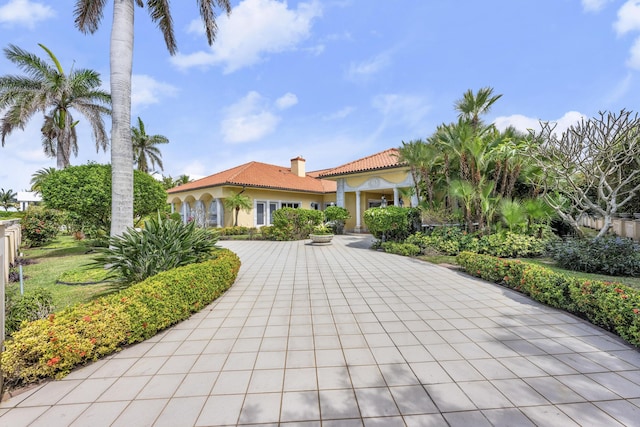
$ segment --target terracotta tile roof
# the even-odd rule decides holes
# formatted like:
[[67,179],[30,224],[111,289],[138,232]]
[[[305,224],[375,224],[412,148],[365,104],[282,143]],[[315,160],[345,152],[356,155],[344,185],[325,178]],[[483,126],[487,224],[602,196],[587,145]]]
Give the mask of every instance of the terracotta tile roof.
[[304,177],[300,177],[292,173],[290,168],[252,161],[238,166],[168,190],[168,194],[184,192],[188,190],[227,185],[236,185],[252,187],[308,192],[325,193],[336,191],[336,182],[328,180],[320,179],[311,172]]
[[403,166],[405,164],[399,162],[398,159],[399,150],[396,148],[391,148],[384,151],[374,154],[322,172],[319,176],[322,177],[327,177],[350,174],[355,173]]

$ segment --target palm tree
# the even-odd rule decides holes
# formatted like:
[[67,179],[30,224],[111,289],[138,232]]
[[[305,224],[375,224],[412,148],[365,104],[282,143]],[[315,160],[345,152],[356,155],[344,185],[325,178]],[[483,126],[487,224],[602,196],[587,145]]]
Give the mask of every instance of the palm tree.
[[52,65],[39,57],[16,46],[12,45],[4,49],[5,56],[27,75],[23,76],[9,75],[0,77],[0,110],[6,110],[0,124],[0,131],[3,147],[6,138],[15,128],[23,129],[34,114],[41,111],[44,115],[44,123],[42,127],[43,147],[46,154],[51,157],[56,157],[58,170],[70,165],[69,159],[72,152],[77,156],[77,144],[76,123],[72,115],[72,110],[76,110],[87,119],[92,129],[96,145],[96,150],[102,149],[106,150],[108,140],[102,115],[111,113],[108,107],[111,101],[110,95],[99,89],[101,80],[97,72],[87,69],[72,70],[69,74],[65,73],[55,55],[44,45],[38,44],[47,54]]
[[[131,141],[131,87],[133,52],[134,6],[144,7],[144,0],[113,0],[114,9],[111,33],[110,74],[111,94],[113,98],[113,106],[111,144],[112,184],[112,211],[111,236],[120,236],[133,225],[133,151]],[[84,33],[94,33],[98,28],[104,12],[105,0],[77,0],[74,12],[76,26]],[[146,4],[152,20],[157,23],[164,36],[166,46],[171,55],[176,54],[177,48],[168,1],[147,0]],[[230,0],[198,0],[199,10],[205,27],[208,43],[213,44],[217,30],[214,8],[216,4],[229,14],[231,10]]]
[[0,188],[0,206],[2,206],[7,212],[10,207],[14,206],[17,200],[16,199],[17,193],[13,192],[12,188],[6,191],[2,188],[1,190]]
[[30,181],[31,185],[31,191],[40,192],[41,187],[42,183],[54,173],[56,169],[52,167],[40,169],[33,174]]
[[169,142],[168,138],[162,135],[149,135],[146,133],[144,124],[140,117],[138,117],[138,127],[132,127],[132,143],[133,147],[134,163],[137,164],[138,170],[147,173],[151,172],[149,166],[153,168],[157,165],[163,171],[162,157],[159,149],[154,145],[170,143]]
[[235,219],[234,226],[238,226],[238,215],[241,209],[248,212],[251,210],[252,206],[251,200],[248,196],[242,195],[242,192],[239,193],[225,199],[223,203],[226,208],[235,211]]
[[174,182],[174,186],[178,186],[186,184],[192,181],[190,177],[188,175],[184,174],[183,174],[176,178]]
[[493,95],[494,88],[486,87],[478,90],[476,94],[470,89],[465,92],[462,98],[456,101],[454,107],[459,113],[459,118],[469,122],[474,129],[478,129],[481,123],[480,116],[489,112],[492,106],[503,95]]

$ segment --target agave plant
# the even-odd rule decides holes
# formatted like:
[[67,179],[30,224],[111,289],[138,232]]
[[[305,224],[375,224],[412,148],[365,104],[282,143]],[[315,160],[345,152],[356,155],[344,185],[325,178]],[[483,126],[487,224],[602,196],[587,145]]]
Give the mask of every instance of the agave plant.
[[204,261],[212,257],[218,237],[214,232],[205,229],[197,228],[195,222],[184,224],[179,221],[163,219],[159,218],[146,221],[143,230],[128,229],[123,235],[110,237],[109,248],[103,248],[95,259],[96,263],[106,267],[119,283],[130,284],[141,281],[158,273],[181,266]]

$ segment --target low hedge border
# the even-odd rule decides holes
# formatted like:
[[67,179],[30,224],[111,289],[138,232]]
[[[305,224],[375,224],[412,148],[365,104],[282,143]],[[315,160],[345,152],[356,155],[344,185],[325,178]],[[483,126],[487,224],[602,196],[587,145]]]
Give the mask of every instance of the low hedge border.
[[516,260],[508,260],[486,255],[481,255],[465,251],[457,256],[457,262],[469,274],[510,288],[523,293],[538,301],[553,307],[562,309],[580,317],[619,336],[634,346],[640,346],[640,290],[617,283],[573,278],[540,266],[526,263]]
[[240,261],[236,254],[226,249],[220,249],[211,260],[178,268],[158,274],[119,292],[98,298],[88,303],[75,305],[46,318],[27,323],[5,342],[5,350],[2,354],[1,363],[6,385],[10,387],[36,382],[45,378],[61,378],[70,372],[73,368],[120,350],[125,345],[143,341],[164,329],[187,318],[223,294],[234,282],[240,267]]

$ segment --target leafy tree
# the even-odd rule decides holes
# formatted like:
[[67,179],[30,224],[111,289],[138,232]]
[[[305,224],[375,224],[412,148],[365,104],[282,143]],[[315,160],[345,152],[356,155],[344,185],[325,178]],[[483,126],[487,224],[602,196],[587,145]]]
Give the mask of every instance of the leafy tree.
[[5,191],[2,187],[2,189],[0,189],[0,205],[6,210],[4,211],[8,211],[9,208],[14,206],[17,201],[16,197],[17,195],[11,188]]
[[31,191],[37,192],[39,193],[42,182],[48,178],[52,174],[57,170],[53,167],[48,168],[43,168],[36,171],[32,176],[30,181],[31,185]]
[[156,145],[169,143],[168,138],[162,135],[147,135],[144,124],[140,117],[138,117],[138,127],[132,127],[132,138],[134,161],[140,171],[147,173],[151,172],[149,167],[153,168],[157,165],[163,171],[162,157],[160,151]]
[[[144,8],[143,0],[127,1],[113,0],[114,8],[111,41],[110,61],[111,67],[110,74],[111,94],[113,98],[113,107],[111,145],[111,163],[113,168],[112,213],[111,236],[122,235],[132,224],[134,207],[133,186],[133,151],[131,141],[131,83],[133,56],[134,4]],[[107,1],[77,0],[74,12],[76,26],[84,33],[94,33],[98,29]],[[164,36],[166,46],[170,54],[176,54],[177,45],[174,35],[173,25],[168,2],[147,0],[146,5],[151,18],[159,27]],[[199,10],[205,27],[208,43],[213,44],[217,29],[214,7],[218,6],[228,13],[232,12],[230,0],[198,0]]]
[[[73,166],[56,172],[41,183],[41,191],[43,199],[47,207],[66,211],[73,216],[79,229],[90,235],[94,232],[105,232],[109,230],[111,209],[111,165],[88,164],[79,166]],[[160,183],[148,174],[138,171],[134,171],[134,214],[139,218],[154,213],[166,204],[167,197],[166,192]]]
[[170,176],[168,176],[162,175],[161,184],[162,184],[164,189],[168,190],[176,186],[176,180]]
[[536,185],[540,186],[545,201],[556,210],[558,216],[573,227],[577,235],[583,235],[576,219],[581,215],[588,212],[602,216],[604,220],[597,237],[603,237],[612,225],[612,216],[630,202],[640,190],[640,117],[630,111],[622,110],[618,113],[600,112],[598,116],[586,120],[582,120],[568,129],[559,136],[555,131],[555,125],[548,122],[542,123],[542,130],[534,136],[539,144],[532,148],[530,158],[540,170],[540,174],[532,179]]
[[234,226],[238,226],[238,217],[240,210],[244,210],[248,212],[252,209],[252,203],[250,197],[243,195],[242,192],[236,194],[225,199],[223,203],[226,208],[235,211],[235,219]]
[[61,169],[69,166],[70,153],[77,155],[78,150],[76,128],[77,123],[74,119],[71,111],[75,110],[85,117],[92,129],[97,151],[101,148],[105,150],[108,144],[108,138],[105,130],[103,116],[110,113],[108,106],[111,101],[110,95],[100,89],[101,80],[97,72],[87,69],[73,70],[67,75],[55,55],[44,45],[38,44],[47,54],[52,65],[35,55],[13,45],[4,49],[5,56],[26,74],[25,76],[9,75],[0,77],[0,110],[5,110],[0,126],[0,131],[3,147],[7,136],[17,128],[23,129],[34,114],[41,111],[44,115],[44,123],[41,130],[44,153],[57,159],[57,167]]

